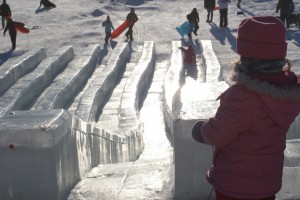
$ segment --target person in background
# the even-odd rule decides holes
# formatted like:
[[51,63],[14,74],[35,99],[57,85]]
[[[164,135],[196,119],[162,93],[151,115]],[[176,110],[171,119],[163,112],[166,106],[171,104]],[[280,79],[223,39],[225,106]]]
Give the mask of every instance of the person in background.
[[184,58],[183,59],[185,64],[190,64],[195,63],[196,59],[196,56],[195,51],[192,45],[189,45],[187,49],[186,49],[183,47],[179,47],[179,49],[181,49],[183,53],[184,57],[183,55]]
[[[196,8],[193,8],[193,9],[190,14],[187,15],[187,18],[189,22],[194,24],[193,34],[194,33],[196,36],[197,34],[197,32],[199,28],[198,22],[199,24],[199,13],[198,13]],[[189,33],[188,36],[190,38],[192,38],[191,33]]]
[[290,25],[290,17],[291,15],[294,11],[294,4],[293,0],[279,0],[276,7],[276,12],[277,14],[280,9],[280,19],[284,22],[282,23],[286,23],[286,28],[288,29]]
[[17,30],[16,30],[14,21],[9,17],[7,20],[7,24],[4,30],[3,35],[5,37],[7,31],[9,31],[9,33],[12,45],[12,49],[13,51],[16,47],[16,44]]
[[215,0],[204,0],[204,7],[207,11],[207,18],[206,22],[212,22],[213,18],[213,11],[216,5]]
[[238,0],[237,5],[238,8],[241,8],[241,4],[242,0]]
[[38,9],[40,9],[42,5],[46,8],[54,8],[57,6],[55,4],[48,0],[41,0],[40,3],[40,5]]
[[7,20],[10,16],[11,18],[11,11],[10,7],[6,2],[6,0],[3,0],[3,2],[0,6],[0,11],[2,18],[2,29],[4,29],[6,25],[8,20]]
[[130,21],[129,22],[129,25],[128,30],[125,34],[125,35],[127,38],[128,39],[133,40],[133,35],[132,37],[133,32],[133,28],[134,24],[138,21],[138,18],[136,14],[135,13],[135,9],[133,8],[131,8],[131,10],[129,14],[127,15],[126,20]]
[[192,136],[196,141],[212,145],[214,150],[212,167],[207,171],[207,180],[214,188],[216,195],[216,200],[250,200],[275,200],[275,195],[281,188],[283,171],[284,153],[286,142],[286,135],[291,124],[300,113],[300,77],[291,71],[291,62],[286,59],[287,45],[285,38],[285,27],[281,20],[273,16],[245,18],[240,24],[237,31],[237,52],[240,56],[240,60],[235,65],[235,71],[233,79],[236,83],[230,87],[218,97],[220,104],[214,117],[205,122],[200,121],[195,124],[192,130]]
[[230,2],[230,0],[218,0],[218,4],[220,9],[219,8],[220,16],[220,22],[219,27],[227,27],[228,25],[228,5]]
[[114,27],[111,21],[109,16],[108,15],[106,19],[102,24],[102,26],[105,27],[105,31],[106,35],[105,40],[105,44],[108,44],[108,40],[111,36],[111,33],[113,29],[114,31]]

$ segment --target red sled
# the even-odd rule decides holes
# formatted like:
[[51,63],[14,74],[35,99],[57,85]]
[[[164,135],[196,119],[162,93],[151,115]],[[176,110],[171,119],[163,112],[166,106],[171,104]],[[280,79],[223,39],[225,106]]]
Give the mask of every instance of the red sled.
[[127,29],[130,24],[130,23],[127,19],[125,22],[121,24],[118,28],[113,31],[111,35],[111,39],[113,39],[117,37],[126,29]]
[[16,30],[19,32],[26,34],[27,34],[31,31],[27,28],[26,28],[24,23],[18,22],[14,22]]

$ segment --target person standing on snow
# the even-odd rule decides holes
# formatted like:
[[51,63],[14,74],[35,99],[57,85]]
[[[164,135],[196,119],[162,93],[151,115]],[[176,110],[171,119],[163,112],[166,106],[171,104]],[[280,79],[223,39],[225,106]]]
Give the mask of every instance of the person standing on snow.
[[2,18],[2,29],[4,29],[7,23],[9,17],[11,17],[11,12],[10,7],[6,2],[6,0],[3,0],[3,2],[0,6],[0,11]]
[[192,130],[192,135],[195,140],[202,143],[213,145],[214,150],[213,163],[206,176],[208,181],[214,188],[216,195],[216,200],[227,200],[231,199],[240,200],[244,199],[263,200],[275,200],[275,196],[281,189],[283,172],[284,152],[286,145],[286,135],[291,124],[300,113],[300,76],[290,71],[291,63],[286,59],[287,47],[285,36],[286,32],[285,27],[281,20],[273,16],[245,18],[240,24],[237,31],[237,52],[240,56],[240,60],[235,65],[235,72],[233,79],[236,83],[230,87],[218,97],[220,104],[214,117],[205,122],[200,121],[195,124]]
[[204,0],[204,7],[207,11],[207,18],[206,22],[212,22],[213,18],[213,11],[216,5],[215,0]]
[[105,40],[105,44],[109,43],[108,42],[108,40],[111,36],[111,30],[114,30],[114,27],[111,21],[109,16],[107,16],[107,18],[102,24],[103,27],[105,27],[105,31],[106,35]]
[[238,0],[237,5],[238,8],[241,8],[241,4],[242,0]]
[[[189,22],[194,24],[194,28],[193,32],[196,36],[197,35],[197,31],[199,28],[199,24],[198,26],[199,20],[199,13],[198,13],[196,8],[193,8],[193,9],[190,14],[187,15],[187,18]],[[190,38],[192,38],[191,33],[189,33],[188,36]]]
[[232,1],[228,0],[218,0],[218,4],[220,9],[219,8],[220,16],[220,22],[219,27],[227,27],[228,25],[228,4]]
[[9,17],[7,21],[7,24],[4,30],[3,35],[5,37],[6,32],[9,31],[9,33],[12,45],[12,47],[13,51],[16,47],[16,42],[17,32],[16,30],[14,21]]
[[131,10],[129,14],[127,15],[126,20],[130,21],[129,22],[129,25],[128,30],[125,35],[127,38],[128,39],[133,40],[133,35],[132,37],[133,32],[133,28],[134,24],[138,21],[138,18],[136,14],[135,13],[135,9],[133,8],[131,8]]
[[277,14],[280,9],[280,18],[284,24],[285,22],[286,24],[286,28],[288,29],[290,25],[290,17],[291,15],[294,11],[294,4],[293,0],[279,0],[277,4],[276,11]]

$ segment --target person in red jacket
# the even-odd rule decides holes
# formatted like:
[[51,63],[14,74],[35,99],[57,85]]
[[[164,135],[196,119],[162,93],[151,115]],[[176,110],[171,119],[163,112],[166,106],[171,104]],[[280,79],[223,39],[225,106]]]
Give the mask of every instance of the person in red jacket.
[[193,138],[197,141],[212,145],[214,149],[213,162],[207,174],[207,180],[214,188],[217,200],[235,199],[274,200],[277,192],[281,189],[282,181],[286,135],[291,124],[299,114],[300,108],[300,90],[299,77],[291,69],[291,62],[286,59],[287,45],[285,38],[285,27],[281,20],[272,16],[245,18],[239,26],[237,32],[237,52],[240,56],[240,60],[235,65],[235,71],[233,79],[236,83],[219,96],[220,104],[214,117],[205,122],[200,121],[195,124],[192,131]]
[[183,52],[184,54],[183,58],[184,57],[183,59],[185,64],[190,64],[195,62],[196,57],[194,49],[192,46],[193,45],[189,45],[187,49],[186,49],[183,47],[179,47],[179,50],[180,48]]

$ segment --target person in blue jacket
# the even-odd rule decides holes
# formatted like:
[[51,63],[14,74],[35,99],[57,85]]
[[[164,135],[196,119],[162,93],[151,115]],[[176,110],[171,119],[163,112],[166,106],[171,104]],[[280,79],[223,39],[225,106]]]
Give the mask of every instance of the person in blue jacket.
[[103,27],[105,27],[105,31],[106,35],[105,40],[105,44],[109,43],[108,42],[108,40],[111,36],[111,33],[113,29],[114,31],[114,27],[111,21],[109,16],[107,16],[107,18],[102,24]]

